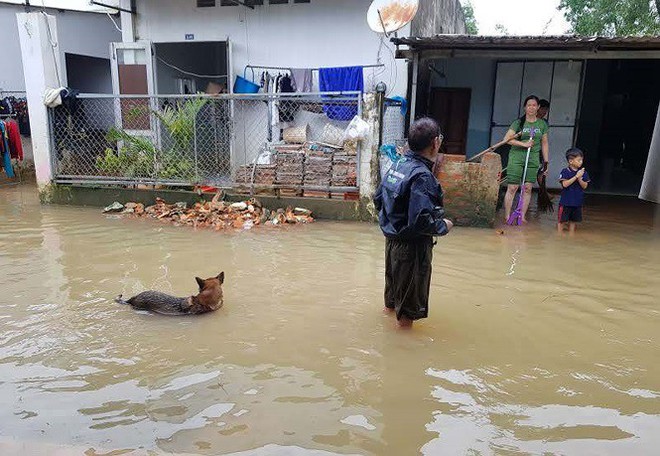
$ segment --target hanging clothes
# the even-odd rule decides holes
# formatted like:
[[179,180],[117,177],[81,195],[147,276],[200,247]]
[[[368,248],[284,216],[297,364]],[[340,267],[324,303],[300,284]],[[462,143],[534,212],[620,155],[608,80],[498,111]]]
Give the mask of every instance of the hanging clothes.
[[20,134],[24,136],[30,136],[29,114],[28,111],[27,102],[25,98],[17,98],[13,96],[6,97],[0,100],[0,116],[5,115],[13,115],[17,121],[19,126]]
[[296,92],[294,91],[292,78],[288,75],[284,75],[280,77],[279,87],[279,91],[282,93],[291,93]]
[[313,91],[313,76],[312,69],[292,69],[291,71],[292,73],[293,87],[296,92],[303,93],[309,93]]
[[[279,127],[281,128],[286,128],[289,126],[288,123],[293,122],[297,111],[297,103],[289,99],[284,103],[284,107],[280,104],[280,119],[284,124]],[[293,79],[288,75],[283,75],[280,80],[279,87],[280,93],[291,93],[295,92],[293,85]]]
[[4,121],[0,121],[0,152],[1,158],[0,162],[7,176],[11,178],[15,177],[11,161],[9,143]]
[[[321,68],[319,71],[319,80],[321,92],[328,92],[363,91],[364,87],[364,70],[360,65],[355,67],[331,68]],[[330,119],[346,121],[350,120],[357,115],[358,111],[357,106],[352,104],[326,103],[323,110]]]
[[5,121],[5,128],[7,132],[8,141],[10,156],[11,158],[23,161],[24,155],[20,133],[19,126],[17,122],[13,120]]
[[[271,141],[275,142],[279,142],[281,138],[280,125],[280,112],[279,107],[280,103],[276,96],[273,96],[270,103],[270,110],[271,132]],[[276,95],[278,92],[280,76],[279,74],[278,76],[272,79],[269,93],[272,95]]]

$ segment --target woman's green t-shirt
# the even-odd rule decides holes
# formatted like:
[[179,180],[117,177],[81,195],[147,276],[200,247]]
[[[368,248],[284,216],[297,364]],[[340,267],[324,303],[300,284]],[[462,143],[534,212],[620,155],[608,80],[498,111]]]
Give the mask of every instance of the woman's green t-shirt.
[[[541,150],[541,139],[544,134],[548,133],[549,127],[546,121],[542,119],[537,119],[534,123],[525,121],[522,131],[522,136],[516,139],[522,142],[526,142],[530,139],[532,130],[534,130],[533,145],[530,152],[530,163],[536,163],[534,157],[538,158]],[[526,155],[527,149],[517,146],[512,146],[509,152],[515,154],[522,153]],[[520,119],[517,119],[511,124],[510,129],[517,133],[520,129]]]

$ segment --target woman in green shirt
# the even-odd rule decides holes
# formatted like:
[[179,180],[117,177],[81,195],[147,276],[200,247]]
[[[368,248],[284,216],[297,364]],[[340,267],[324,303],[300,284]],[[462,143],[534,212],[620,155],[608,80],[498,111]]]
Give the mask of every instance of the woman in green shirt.
[[[527,154],[527,148],[532,147],[530,151],[523,195],[523,221],[526,222],[526,214],[531,198],[532,186],[536,179],[540,168],[546,174],[548,166],[548,125],[545,120],[536,117],[539,107],[539,98],[533,95],[526,97],[524,104],[525,115],[512,123],[505,137],[511,147],[507,167],[507,181],[508,185],[504,203],[505,207],[505,221],[509,219],[515,195],[521,185]],[[539,151],[543,155],[543,167],[539,160]],[[518,140],[514,138],[518,133],[522,133]]]

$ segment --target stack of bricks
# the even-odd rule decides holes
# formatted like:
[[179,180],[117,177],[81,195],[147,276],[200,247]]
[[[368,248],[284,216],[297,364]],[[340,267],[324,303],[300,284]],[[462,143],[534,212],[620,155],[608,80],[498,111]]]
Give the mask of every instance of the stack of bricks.
[[353,187],[357,186],[357,156],[339,153],[335,153],[333,157],[332,172],[331,185],[334,187]]
[[[333,162],[331,182],[332,187],[357,187],[357,156],[344,153],[335,153],[333,157]],[[330,198],[345,199],[355,199],[357,192],[342,192],[338,193],[332,193]]]
[[239,184],[252,184],[264,186],[273,186],[275,182],[276,173],[274,165],[243,165],[238,168],[235,177],[235,182]]
[[309,143],[305,150],[306,157],[305,162],[305,176],[304,181],[306,188],[304,194],[307,197],[315,197],[328,198],[329,194],[327,190],[311,190],[307,187],[329,187],[331,182],[332,164],[332,160],[333,152],[338,149],[329,146],[316,143]]
[[292,150],[290,151],[278,151],[276,155],[276,184],[284,188],[282,193],[288,194],[291,191],[297,193],[302,185],[304,176],[304,164],[305,154],[301,151]]

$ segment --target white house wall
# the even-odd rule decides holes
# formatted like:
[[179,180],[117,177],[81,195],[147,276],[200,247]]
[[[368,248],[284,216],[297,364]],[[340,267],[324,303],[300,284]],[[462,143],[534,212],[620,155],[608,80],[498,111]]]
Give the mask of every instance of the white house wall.
[[[121,35],[111,22],[107,15],[101,14],[76,12],[70,11],[62,12],[54,10],[48,10],[48,14],[57,17],[58,33],[57,40],[61,60],[63,64],[65,53],[79,54],[94,57],[109,58],[109,42],[121,41]],[[0,71],[0,89],[25,90],[25,83],[21,55],[16,14],[25,11],[23,6],[3,4],[0,7],[0,43],[2,43],[2,71]],[[61,78],[66,84],[66,70],[63,65]]]
[[[238,6],[219,6],[207,8],[197,8],[195,0],[137,0],[137,39],[155,42],[185,42],[186,35],[193,34],[195,41],[222,41],[229,39],[232,43],[233,74],[241,74],[246,64],[310,68],[375,64],[377,60],[381,36],[371,31],[366,22],[366,13],[372,0],[314,0],[307,4],[271,5],[258,6],[253,10]],[[407,75],[406,62],[394,60],[392,44],[386,38],[380,55],[387,68],[377,70],[365,70],[365,84],[370,85],[383,80],[388,86],[391,95],[406,95]],[[406,37],[410,32],[409,25],[398,33]]]
[[[108,16],[103,14],[72,12],[68,11],[63,13],[57,13],[59,36],[59,46],[61,53],[61,61],[65,63],[64,54],[69,53],[108,59],[110,58],[109,46],[111,42],[121,41],[121,34],[113,24]],[[62,72],[66,74],[66,69]],[[118,18],[114,20],[119,22]]]

